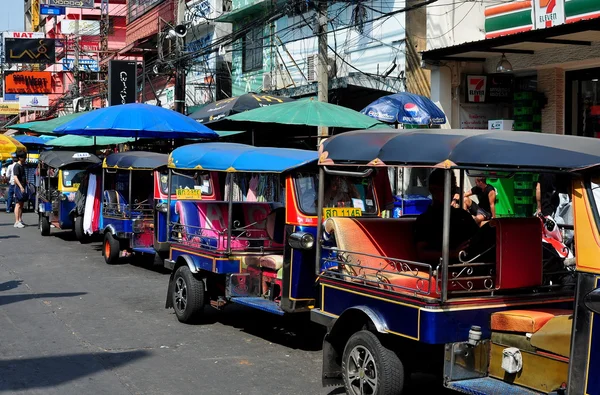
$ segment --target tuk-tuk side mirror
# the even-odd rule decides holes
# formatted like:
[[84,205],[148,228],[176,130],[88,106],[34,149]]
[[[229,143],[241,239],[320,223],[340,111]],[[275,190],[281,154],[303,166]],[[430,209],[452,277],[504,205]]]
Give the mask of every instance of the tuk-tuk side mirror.
[[587,308],[593,312],[597,314],[600,314],[600,288],[597,288],[586,295],[583,302],[586,307]]

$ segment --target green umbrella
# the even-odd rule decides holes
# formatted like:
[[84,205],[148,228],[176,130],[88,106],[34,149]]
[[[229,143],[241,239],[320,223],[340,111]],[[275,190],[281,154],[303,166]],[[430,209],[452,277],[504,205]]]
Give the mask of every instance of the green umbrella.
[[72,147],[84,147],[97,145],[98,146],[104,146],[120,144],[131,142],[135,141],[135,138],[109,137],[104,137],[100,136],[96,137],[72,135],[65,135],[49,141],[45,144],[49,146]]
[[58,117],[56,118],[45,121],[35,121],[21,124],[13,125],[9,128],[14,129],[28,131],[37,133],[42,134],[54,134],[53,130],[57,127],[78,117],[86,113],[87,112],[81,112]]
[[308,100],[300,100],[271,106],[263,107],[230,116],[225,119],[233,121],[243,121],[297,125],[319,126],[328,127],[335,127],[351,129],[366,129],[381,123],[375,119],[348,108],[328,103],[320,102],[316,100],[310,99]]

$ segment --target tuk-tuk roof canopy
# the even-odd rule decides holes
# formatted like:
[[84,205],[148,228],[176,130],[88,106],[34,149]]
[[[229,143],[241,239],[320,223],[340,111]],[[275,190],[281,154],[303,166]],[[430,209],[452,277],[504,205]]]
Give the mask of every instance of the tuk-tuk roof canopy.
[[454,168],[531,170],[566,171],[580,170],[600,165],[600,139],[572,136],[527,132],[472,130],[415,129],[406,131],[361,130],[344,133],[329,138],[321,146],[319,164],[324,165],[411,166],[420,166]]
[[179,169],[198,169],[214,171],[239,172],[253,172],[280,173],[297,168],[312,162],[316,163],[318,156],[316,151],[285,148],[261,147],[232,143],[198,143],[184,146],[176,149],[169,156],[169,167]]
[[41,153],[38,160],[53,168],[60,168],[72,164],[77,163],[94,164],[102,162],[96,155],[92,154],[82,153],[75,151],[45,151]]
[[131,170],[155,169],[162,166],[166,166],[168,158],[168,155],[159,153],[142,151],[128,151],[124,152],[112,154],[104,158],[103,167],[105,168],[109,168]]

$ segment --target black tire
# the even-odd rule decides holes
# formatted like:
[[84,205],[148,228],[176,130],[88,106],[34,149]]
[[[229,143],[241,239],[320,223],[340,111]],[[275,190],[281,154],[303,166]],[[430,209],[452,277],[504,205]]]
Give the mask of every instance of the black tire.
[[201,316],[204,310],[205,298],[205,285],[203,281],[194,277],[188,267],[185,264],[177,269],[173,277],[173,281],[171,297],[174,310],[178,320],[183,323],[192,323],[198,320]]
[[81,216],[75,216],[74,221],[74,229],[77,240],[81,243],[86,243],[88,238],[84,231],[83,224],[83,217]]
[[106,264],[115,264],[118,262],[121,249],[120,248],[120,244],[119,240],[115,239],[113,235],[109,232],[107,232],[104,237],[103,248],[103,253],[105,260]]
[[[384,347],[376,335],[369,331],[363,330],[352,335],[345,346],[342,359],[342,369],[345,389],[347,394],[352,395],[370,394],[377,395],[401,395],[404,388],[404,368],[398,356],[392,351]],[[361,392],[361,384],[364,391]]]
[[40,232],[42,236],[47,236],[50,234],[51,228],[49,218],[43,215],[39,215],[39,226]]

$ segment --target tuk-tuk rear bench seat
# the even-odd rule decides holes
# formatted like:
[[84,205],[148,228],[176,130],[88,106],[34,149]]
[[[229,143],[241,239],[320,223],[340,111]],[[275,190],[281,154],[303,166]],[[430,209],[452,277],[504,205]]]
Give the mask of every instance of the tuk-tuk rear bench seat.
[[[434,274],[435,267],[429,268],[418,262],[414,239],[414,218],[387,219],[375,218],[345,218],[337,217],[328,219],[325,224],[325,232],[334,235],[336,246],[344,258],[338,268],[354,281],[395,291],[414,293],[438,298],[441,285],[436,285],[437,280]],[[496,230],[496,262],[492,271],[493,285],[491,289],[513,289],[540,286],[542,281],[542,257],[541,222],[536,218],[496,219],[493,224]],[[453,280],[448,284],[450,292],[464,290],[460,281]],[[472,290],[485,289],[484,282],[475,280]]]
[[[568,309],[538,309],[534,310],[510,310],[493,313],[491,317],[491,346],[489,370],[490,376],[502,380],[534,389],[542,392],[548,393],[561,387],[567,381],[573,319],[573,311]],[[504,353],[513,348],[518,349],[522,365],[521,369],[514,373],[507,372],[502,366],[503,358],[507,358]]]

